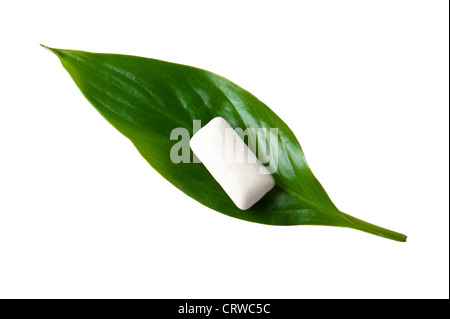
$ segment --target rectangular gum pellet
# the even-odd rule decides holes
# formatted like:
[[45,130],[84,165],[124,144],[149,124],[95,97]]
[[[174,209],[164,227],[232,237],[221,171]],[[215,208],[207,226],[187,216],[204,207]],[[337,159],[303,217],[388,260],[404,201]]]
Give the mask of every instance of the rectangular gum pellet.
[[239,209],[243,210],[247,210],[257,202],[268,192],[274,187],[275,183],[274,179],[266,167],[258,160],[256,156],[247,146],[226,120],[220,117],[216,117],[194,134],[190,141],[190,147],[194,153],[224,190]]

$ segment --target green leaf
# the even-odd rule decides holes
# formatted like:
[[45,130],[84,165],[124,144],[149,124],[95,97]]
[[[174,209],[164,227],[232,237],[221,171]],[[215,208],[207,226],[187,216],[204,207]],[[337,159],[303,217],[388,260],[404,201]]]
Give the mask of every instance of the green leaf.
[[[251,94],[225,78],[198,68],[140,57],[114,54],[102,54],[71,50],[54,49],[46,47],[60,58],[62,64],[86,98],[106,120],[131,141],[147,162],[165,178],[182,191],[204,205],[229,216],[253,222],[274,225],[324,225],[349,227],[399,241],[405,241],[407,236],[362,221],[341,212],[335,206],[309,168],[299,143],[290,129],[273,111]],[[201,163],[173,163],[170,158],[170,150],[177,141],[169,139],[173,129],[183,127],[193,134],[193,120],[200,120],[203,125],[215,117],[224,117],[234,129],[278,128],[278,170],[273,174],[277,186],[251,208],[245,211],[238,209]],[[252,142],[267,143],[259,136],[254,136]]]

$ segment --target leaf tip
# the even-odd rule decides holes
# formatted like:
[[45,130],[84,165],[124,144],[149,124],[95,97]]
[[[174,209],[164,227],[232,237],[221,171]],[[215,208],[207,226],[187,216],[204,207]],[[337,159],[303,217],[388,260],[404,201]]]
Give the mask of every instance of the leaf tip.
[[59,56],[58,51],[57,49],[51,48],[45,45],[41,44],[39,45],[51,52],[57,55],[58,56]]
[[41,44],[39,45],[46,49],[52,52],[53,52],[52,48],[49,48],[48,46]]

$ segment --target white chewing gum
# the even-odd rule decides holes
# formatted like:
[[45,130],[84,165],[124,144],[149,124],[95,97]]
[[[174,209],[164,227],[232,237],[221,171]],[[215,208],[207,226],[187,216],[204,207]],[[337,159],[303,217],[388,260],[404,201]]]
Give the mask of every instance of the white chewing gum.
[[190,141],[190,146],[193,152],[204,165],[214,178],[220,185],[239,209],[246,210],[253,206],[256,203],[268,192],[274,187],[275,181],[267,168],[260,162],[256,156],[247,146],[226,120],[220,117],[216,117],[194,134]]

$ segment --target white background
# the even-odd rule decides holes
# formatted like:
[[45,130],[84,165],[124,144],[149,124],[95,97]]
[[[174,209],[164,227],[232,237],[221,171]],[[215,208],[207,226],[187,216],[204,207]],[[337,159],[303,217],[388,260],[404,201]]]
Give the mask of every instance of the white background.
[[[448,1],[436,1],[148,1],[32,1],[0,2],[1,51],[0,176],[0,298],[449,298],[449,198]],[[250,223],[224,216],[197,203],[167,182],[142,159],[130,142],[113,128],[86,101],[54,55],[40,47],[39,43],[58,48],[139,55],[200,67],[221,74],[256,95],[286,121],[300,141],[312,169],[338,207],[346,213],[408,235],[407,243],[399,243],[350,229],[315,226],[276,227]]]

